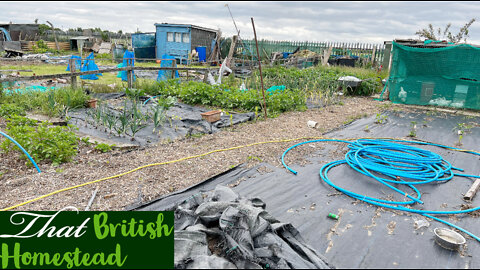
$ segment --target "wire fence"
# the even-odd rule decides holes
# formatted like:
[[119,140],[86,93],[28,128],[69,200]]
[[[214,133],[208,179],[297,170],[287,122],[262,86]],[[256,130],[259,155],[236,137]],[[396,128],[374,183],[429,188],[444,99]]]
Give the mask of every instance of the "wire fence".
[[[302,42],[298,41],[278,41],[263,40],[258,41],[259,51],[262,59],[271,57],[272,53],[277,52],[282,52],[291,53],[297,50],[309,50],[317,53],[322,54],[331,47],[333,56],[349,56],[353,58],[370,61],[373,63],[381,63],[383,60],[385,48],[385,44],[361,43],[329,42],[312,42],[306,41]],[[252,57],[251,52],[255,51],[256,52],[254,40],[243,40],[243,44],[237,48],[237,52],[242,54],[248,57]]]

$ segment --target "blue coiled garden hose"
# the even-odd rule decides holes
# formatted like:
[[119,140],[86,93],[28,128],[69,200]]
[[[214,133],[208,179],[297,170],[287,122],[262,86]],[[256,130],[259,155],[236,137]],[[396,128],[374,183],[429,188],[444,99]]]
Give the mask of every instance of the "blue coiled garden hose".
[[40,169],[33,159],[25,149],[17,142],[12,138],[6,134],[0,131],[0,135],[2,135],[11,141],[22,150],[32,163],[35,167],[37,169],[38,173],[41,173],[41,171]]
[[[353,198],[381,207],[420,214],[426,217],[431,218],[466,233],[480,242],[479,237],[451,223],[433,216],[438,215],[461,214],[480,210],[480,207],[463,210],[451,211],[441,211],[421,210],[404,207],[418,203],[423,204],[420,191],[415,186],[436,182],[446,182],[457,176],[480,178],[480,176],[455,173],[451,170],[462,171],[464,170],[454,167],[439,155],[430,151],[403,144],[395,143],[400,142],[434,146],[480,155],[479,153],[448,146],[426,142],[389,139],[359,139],[355,141],[350,141],[335,139],[321,139],[303,142],[293,145],[284,152],[281,159],[285,168],[296,175],[298,173],[286,165],[284,158],[289,151],[303,144],[319,142],[340,142],[347,143],[350,149],[345,156],[345,159],[331,162],[323,166],[320,170],[320,176],[328,185]],[[346,163],[355,170],[374,179],[400,194],[411,199],[408,201],[387,201],[352,192],[336,185],[328,178],[328,171],[332,168]],[[416,198],[401,190],[392,186],[391,184],[405,185],[416,193]]]

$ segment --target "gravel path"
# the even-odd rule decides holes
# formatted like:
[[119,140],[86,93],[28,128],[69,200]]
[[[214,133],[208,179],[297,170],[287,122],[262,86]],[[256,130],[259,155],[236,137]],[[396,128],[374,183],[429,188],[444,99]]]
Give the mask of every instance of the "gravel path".
[[[90,152],[91,148],[83,147],[72,162],[56,167],[41,163],[42,174],[37,174],[33,168],[26,168],[24,160],[19,160],[19,154],[0,154],[0,173],[5,172],[0,178],[0,208],[6,208],[57,190],[125,172],[146,164],[164,162],[220,149],[273,140],[321,136],[322,132],[331,130],[355,119],[378,113],[382,104],[370,98],[351,97],[343,99],[343,105],[333,105],[318,109],[311,109],[304,112],[291,112],[285,113],[276,118],[265,121],[251,122],[228,128],[221,132],[150,147],[131,151],[115,151],[107,153]],[[252,166],[265,162],[281,167],[280,157],[286,148],[300,141],[256,145],[226,152],[214,153],[210,155],[166,165],[149,167],[121,177],[100,182],[56,194],[14,209],[18,210],[58,210],[66,206],[73,206],[84,210],[92,193],[98,187],[97,196],[90,210],[122,210],[133,203],[146,202],[165,194],[193,185],[241,163]],[[290,162],[302,163],[305,157],[313,153],[317,148],[300,148],[289,156]],[[318,129],[308,128],[306,124],[309,119],[319,123]]]

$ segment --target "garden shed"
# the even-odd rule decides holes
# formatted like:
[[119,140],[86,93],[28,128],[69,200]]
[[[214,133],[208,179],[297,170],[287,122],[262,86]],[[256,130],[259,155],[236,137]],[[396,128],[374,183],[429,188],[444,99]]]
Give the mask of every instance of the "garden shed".
[[206,59],[210,55],[217,35],[217,31],[212,29],[188,24],[174,24],[162,23],[160,24],[155,24],[156,28],[156,32],[155,36],[156,40],[156,58],[161,59],[162,55],[167,54],[173,56],[177,59],[187,59],[190,52],[198,47],[205,47]]
[[479,46],[464,44],[457,45],[445,42],[428,41],[414,41],[394,40],[392,50],[392,63],[388,85],[390,100],[397,103],[424,105],[430,105],[459,108],[480,109],[480,50]]
[[0,24],[0,27],[6,29],[4,30],[8,31],[11,37],[12,41],[36,40],[36,38],[39,34],[39,25],[37,24]]

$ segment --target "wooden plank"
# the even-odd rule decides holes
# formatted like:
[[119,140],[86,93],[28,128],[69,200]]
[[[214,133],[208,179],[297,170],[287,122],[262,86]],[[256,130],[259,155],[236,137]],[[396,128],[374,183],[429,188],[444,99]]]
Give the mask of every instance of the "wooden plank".
[[327,65],[328,61],[329,58],[332,52],[332,49],[334,48],[330,47],[329,47],[328,51],[326,50],[325,49],[322,61],[322,65],[325,66]]
[[464,196],[465,201],[466,200],[471,201],[477,192],[480,188],[480,179],[477,179],[470,188]]
[[45,21],[51,26],[54,37],[55,42],[56,46],[56,50],[59,51],[60,49],[60,47],[59,47],[57,38],[55,29],[52,23],[48,21]]
[[33,70],[0,70],[0,73],[5,72],[33,72]]
[[166,67],[131,67],[129,68],[125,67],[122,68],[115,68],[103,69],[92,71],[76,72],[56,74],[46,75],[29,76],[25,76],[9,78],[0,78],[0,82],[11,81],[21,81],[42,80],[60,78],[75,76],[95,74],[101,73],[105,73],[123,71],[127,71],[128,69],[135,70],[167,70],[165,71],[172,70],[186,70],[203,71],[207,71],[213,68],[194,68],[188,67],[184,68],[174,67],[176,68]]
[[234,51],[235,47],[238,37],[239,36],[235,35],[232,38],[232,42],[230,48],[227,58],[226,63],[225,63],[227,67],[230,67],[231,65],[232,58]]
[[375,65],[375,59],[376,51],[376,47],[374,46],[372,50],[371,61],[372,65]]

